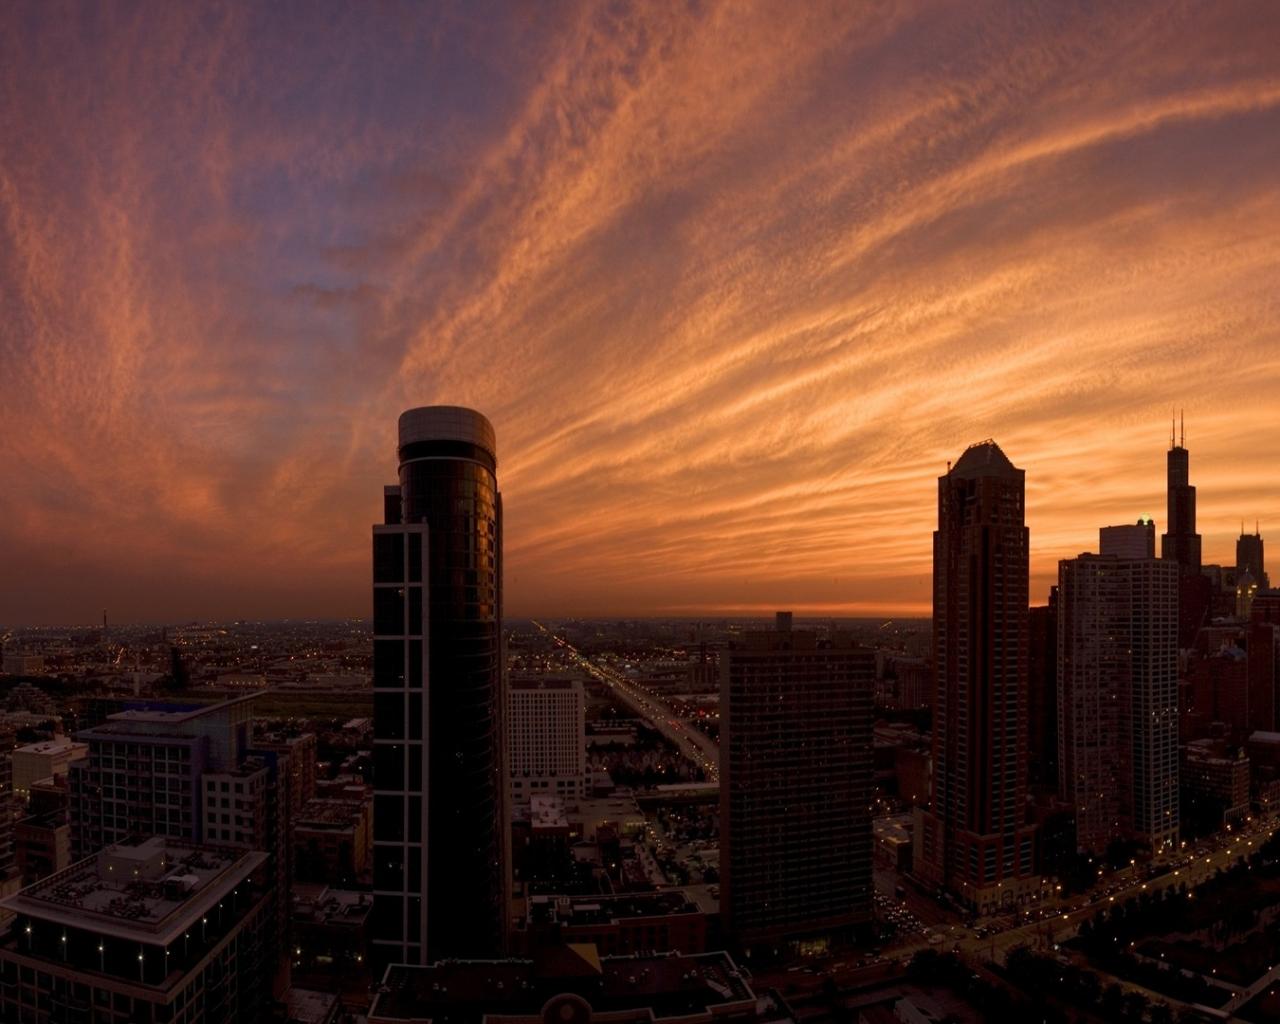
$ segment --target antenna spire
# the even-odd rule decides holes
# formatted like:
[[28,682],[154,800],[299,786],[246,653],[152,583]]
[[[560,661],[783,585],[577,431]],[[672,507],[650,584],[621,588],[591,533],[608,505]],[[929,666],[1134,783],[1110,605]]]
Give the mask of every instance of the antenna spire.
[[1183,410],[1180,410],[1179,417],[1180,415],[1180,447],[1185,448],[1185,419]]

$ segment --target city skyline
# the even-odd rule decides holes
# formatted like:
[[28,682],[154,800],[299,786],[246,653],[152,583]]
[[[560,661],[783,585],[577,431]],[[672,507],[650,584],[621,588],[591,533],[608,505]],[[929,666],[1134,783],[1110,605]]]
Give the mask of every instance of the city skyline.
[[802,615],[928,615],[934,481],[957,451],[991,436],[1026,473],[1032,603],[1043,603],[1059,562],[1089,548],[1099,526],[1162,514],[1169,412],[1184,407],[1205,563],[1231,564],[1240,519],[1267,534],[1280,509],[1271,398],[1280,382],[1274,291],[1280,211],[1280,35],[1257,5],[1130,5],[1110,12],[900,4],[888,9],[711,3],[691,11],[502,5],[367,15],[343,8],[82,8],[10,3],[0,13],[0,164],[0,357],[9,385],[0,420],[0,556],[14,585],[0,593],[0,623],[136,621],[367,616],[365,541],[395,437],[384,410],[448,402],[481,410],[503,438],[507,615],[763,615],[780,606]]

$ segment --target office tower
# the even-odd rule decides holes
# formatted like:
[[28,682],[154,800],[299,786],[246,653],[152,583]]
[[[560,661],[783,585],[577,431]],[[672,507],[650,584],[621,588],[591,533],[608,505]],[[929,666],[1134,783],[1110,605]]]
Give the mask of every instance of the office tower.
[[269,922],[274,895],[264,883],[262,869],[268,855],[158,836],[112,845],[95,855],[0,902],[0,910],[14,922],[0,941],[0,1019],[45,1024],[68,1021],[156,1021],[253,1022],[268,1019],[272,1001],[264,995],[270,980]]
[[1148,843],[1156,855],[1171,849],[1178,831],[1177,732],[1177,623],[1178,567],[1171,562],[1150,558],[1129,559],[1106,553],[1062,561],[1059,568],[1060,794],[1075,807],[1078,851],[1101,853],[1115,839],[1136,838]]
[[1167,531],[1162,537],[1161,557],[1178,563],[1184,575],[1199,575],[1201,568],[1201,537],[1196,531],[1196,488],[1189,483],[1189,454],[1185,446],[1185,430],[1181,439],[1175,442],[1172,431],[1167,459]]
[[508,717],[510,796],[512,805],[525,802],[533,795],[551,795],[576,803],[584,794],[586,772],[585,699],[582,683],[577,680],[539,677],[511,681],[508,690]]
[[1028,727],[1028,785],[1033,788],[1055,791],[1057,787],[1058,763],[1057,623],[1058,619],[1058,586],[1050,589],[1048,605],[1029,608]]
[[1100,528],[1100,554],[1104,556],[1113,556],[1123,559],[1150,559],[1155,557],[1155,523],[1149,516],[1141,516],[1136,524],[1104,527]]
[[504,701],[502,693],[501,595],[501,499],[497,488],[495,432],[487,419],[472,410],[443,406],[410,409],[399,420],[399,484],[384,489],[384,524],[373,527],[374,683],[374,895],[373,956],[381,962],[426,963],[449,957],[472,958],[499,955],[504,949],[507,913],[507,852]]
[[1269,579],[1265,569],[1264,546],[1263,540],[1255,523],[1255,534],[1249,535],[1242,530],[1236,546],[1236,572],[1238,577],[1247,570],[1251,574],[1259,589],[1269,589]]
[[726,653],[721,672],[721,913],[725,931],[741,948],[778,948],[799,940],[820,944],[846,935],[871,920],[871,869],[872,704],[875,672],[874,654],[837,633],[823,640],[811,631],[794,631],[780,616],[776,630],[749,632]]
[[1024,476],[992,440],[972,445],[939,481],[938,529],[934,535],[934,602],[933,635],[936,687],[933,733],[933,795],[931,808],[922,817],[918,874],[981,912],[1031,896],[1039,889],[1034,870],[1034,827],[1026,824],[1028,625],[1028,531],[1024,524]]

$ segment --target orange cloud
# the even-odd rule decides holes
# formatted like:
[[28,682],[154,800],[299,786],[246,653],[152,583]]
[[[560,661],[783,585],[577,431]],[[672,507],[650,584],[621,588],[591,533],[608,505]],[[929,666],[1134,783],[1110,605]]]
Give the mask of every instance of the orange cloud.
[[1004,6],[717,3],[691,8],[573,5],[497,18],[434,10],[356,16],[341,6],[231,10],[212,17],[169,4],[86,12],[47,4],[7,5],[0,17],[0,464],[0,556],[33,583],[0,596],[0,622],[89,619],[106,603],[115,618],[366,613],[369,527],[394,468],[394,424],[401,407],[440,401],[475,405],[496,422],[505,502],[508,613],[712,614],[788,605],[822,615],[927,612],[937,477],[968,443],[992,435],[1027,473],[1034,598],[1042,600],[1060,559],[1096,545],[1096,527],[1163,512],[1164,422],[1171,407],[1185,406],[1207,559],[1228,562],[1240,518],[1280,521],[1273,401],[1280,382],[1280,334],[1274,287],[1280,264],[1280,20],[1255,6],[1131,5],[1095,15]]

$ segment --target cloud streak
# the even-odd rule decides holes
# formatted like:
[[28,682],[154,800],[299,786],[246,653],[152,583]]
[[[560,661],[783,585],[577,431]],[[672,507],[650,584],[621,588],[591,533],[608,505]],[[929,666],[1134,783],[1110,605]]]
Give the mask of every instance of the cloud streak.
[[1240,518],[1280,521],[1274,397],[1280,390],[1280,185],[1280,19],[1260,5],[1114,5],[1085,14],[1065,7],[710,3],[688,6],[582,5],[385,8],[358,18],[339,4],[198,12],[169,4],[92,10],[73,5],[7,5],[0,18],[0,353],[6,384],[0,427],[0,553],[31,585],[4,588],[0,622],[89,620],[106,604],[116,619],[365,614],[368,530],[394,466],[394,418],[405,405],[455,401],[485,410],[499,430],[509,613],[710,613],[781,605],[841,615],[926,611],[937,477],[968,443],[993,435],[1027,473],[1034,595],[1044,595],[1058,560],[1095,546],[1097,526],[1163,511],[1164,419],[1185,405],[1207,557],[1226,562]]

